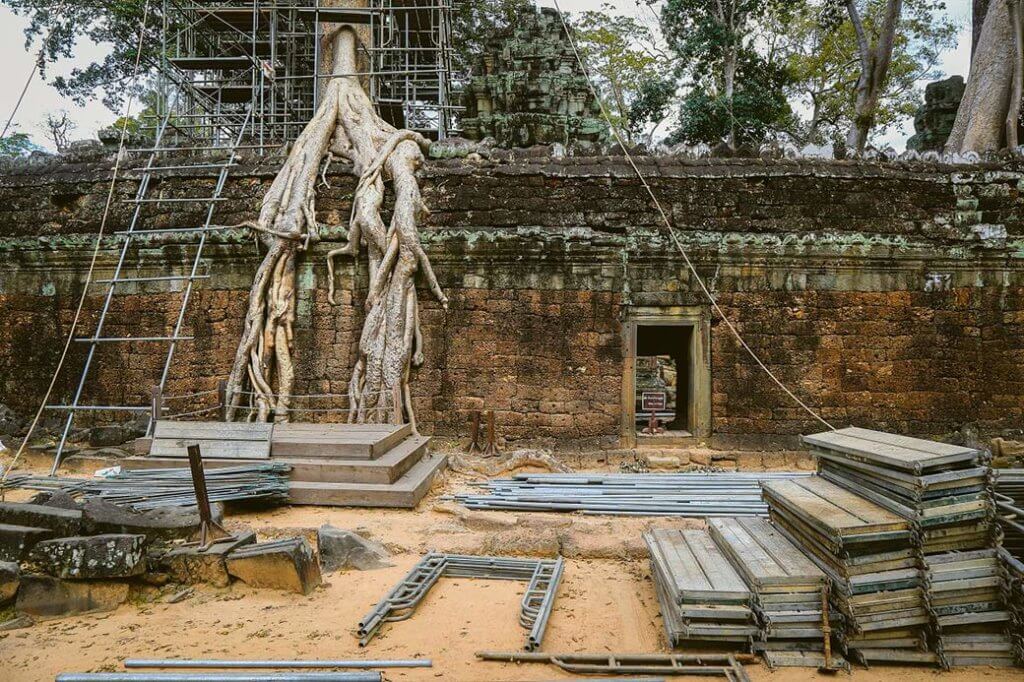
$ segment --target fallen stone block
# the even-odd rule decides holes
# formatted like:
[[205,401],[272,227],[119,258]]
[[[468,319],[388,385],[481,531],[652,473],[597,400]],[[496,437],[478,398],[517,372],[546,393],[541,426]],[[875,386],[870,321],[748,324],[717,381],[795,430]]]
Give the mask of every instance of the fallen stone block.
[[0,503],[0,523],[38,528],[43,528],[53,531],[53,536],[62,537],[80,535],[82,526],[82,512],[78,510],[61,508],[35,504],[15,503]]
[[238,549],[229,554],[226,559],[228,574],[253,587],[287,590],[307,595],[320,584],[322,579],[318,562],[308,541],[303,536],[272,542],[252,545]]
[[129,586],[127,582],[105,581],[85,581],[65,580],[43,575],[23,575],[17,597],[16,609],[20,612],[39,617],[54,617],[100,611],[114,610],[129,598]]
[[53,537],[53,532],[47,529],[10,524],[0,523],[0,561],[11,561],[16,562],[21,561],[35,544],[43,540]]
[[71,510],[81,510],[81,503],[64,490],[56,490],[54,491],[42,491],[33,496],[30,501],[33,504]]
[[238,548],[256,544],[256,535],[252,530],[246,530],[232,539],[217,542],[204,551],[200,551],[198,545],[176,548],[167,553],[161,560],[161,565],[175,582],[187,584],[205,583],[220,587],[225,587],[230,584],[231,578],[228,572],[226,561],[226,556]]
[[682,462],[678,457],[671,455],[649,455],[647,458],[648,467],[652,470],[677,470],[682,466]]
[[354,532],[338,528],[325,524],[319,528],[317,538],[321,569],[328,572],[344,569],[369,570],[394,566],[389,560],[390,555],[382,545],[364,538]]
[[128,534],[103,534],[101,535],[68,537],[42,541],[36,544],[29,554],[29,559],[47,574],[60,578],[73,579],[94,579],[125,578],[139,575],[145,572],[145,536]]
[[2,622],[0,622],[0,632],[27,628],[33,626],[34,622],[31,617],[22,615]]
[[3,605],[13,600],[18,590],[20,582],[20,573],[19,564],[15,562],[5,561],[0,561],[0,605]]
[[[200,524],[199,514],[195,507],[168,507],[154,510],[138,511],[111,503],[103,499],[93,498],[85,501],[82,508],[85,529],[88,534],[112,533],[143,534],[150,540],[188,539],[198,532]],[[214,520],[220,522],[223,517],[223,504],[212,504],[211,509]]]

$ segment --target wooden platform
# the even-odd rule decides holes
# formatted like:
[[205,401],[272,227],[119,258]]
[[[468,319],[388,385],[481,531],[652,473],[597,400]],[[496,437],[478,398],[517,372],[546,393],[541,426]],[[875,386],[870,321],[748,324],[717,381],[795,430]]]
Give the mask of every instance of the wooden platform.
[[291,424],[200,422],[160,422],[155,425],[153,438],[136,441],[136,456],[125,460],[124,467],[134,469],[186,467],[186,445],[200,443],[205,467],[235,466],[241,461],[281,461],[292,466],[290,496],[293,504],[403,508],[413,508],[429,490],[436,473],[445,467],[445,457],[428,455],[430,438],[412,435],[411,425],[365,424]]
[[813,476],[799,479],[766,481],[763,485],[763,494],[767,500],[773,500],[781,507],[834,542],[838,543],[861,536],[877,539],[886,534],[909,535],[911,523],[894,513],[818,476]]
[[709,520],[709,529],[712,536],[750,587],[757,593],[770,592],[790,593],[795,592],[811,592],[818,594],[826,582],[826,576],[797,546],[785,537],[765,518],[716,518]]
[[653,560],[665,569],[669,590],[677,603],[701,603],[746,604],[752,595],[744,581],[718,547],[706,530],[684,530],[652,529],[648,542]]
[[981,452],[975,449],[854,427],[841,429],[802,437],[803,442],[815,448],[820,448],[842,452],[853,458],[866,462],[917,473],[954,464],[978,464]]
[[675,646],[688,646],[703,643],[726,644],[745,650],[750,639],[759,633],[750,604],[752,593],[706,530],[653,529],[643,536],[649,550],[652,571],[668,640]]

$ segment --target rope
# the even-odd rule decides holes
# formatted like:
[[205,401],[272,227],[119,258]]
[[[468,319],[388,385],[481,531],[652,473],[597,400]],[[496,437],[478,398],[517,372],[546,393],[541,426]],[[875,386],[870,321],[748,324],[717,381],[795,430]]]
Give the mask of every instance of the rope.
[[109,190],[91,258],[76,311],[58,363],[46,392],[27,433],[13,459],[0,480],[0,500],[3,495],[3,486],[24,452],[34,432],[45,409],[68,354],[69,349],[73,341],[92,279],[100,251],[106,225],[112,203],[126,139],[128,122],[134,97],[134,86],[137,81],[142,52],[146,23],[148,19],[151,0],[146,0],[140,25],[137,53],[133,69],[132,82],[122,119],[123,123]]
[[557,0],[552,1],[565,30],[574,54],[584,73],[590,90],[599,105],[603,117],[613,133],[628,162],[656,207],[672,241],[684,260],[686,265],[714,310],[720,317],[740,345],[769,377],[780,388],[796,403],[816,420],[831,430],[837,430],[833,426],[792,392],[765,364],[741,336],[699,274],[683,246],[671,221],[642,173],[633,159],[621,134],[609,115],[603,101],[597,91],[589,71],[578,49],[571,30]]
[[41,48],[39,54],[21,92],[13,110],[4,127],[2,133],[0,133],[0,139],[5,137],[21,105],[29,87],[35,75],[42,67],[44,59],[44,53]]

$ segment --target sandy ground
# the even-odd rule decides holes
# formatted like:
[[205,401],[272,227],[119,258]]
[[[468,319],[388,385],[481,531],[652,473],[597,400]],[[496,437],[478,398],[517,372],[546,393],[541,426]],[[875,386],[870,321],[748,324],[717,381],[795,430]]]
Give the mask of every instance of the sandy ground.
[[[551,666],[484,663],[473,656],[478,650],[520,650],[527,632],[517,624],[521,583],[447,578],[434,587],[411,619],[384,625],[381,634],[361,650],[353,631],[357,622],[427,550],[567,557],[565,573],[543,645],[548,652],[668,652],[640,533],[651,525],[699,525],[700,521],[674,521],[545,514],[470,513],[437,498],[468,483],[465,478],[449,475],[414,512],[295,507],[258,511],[231,510],[228,527],[254,527],[262,539],[304,533],[312,536],[322,523],[353,529],[384,543],[394,554],[394,568],[325,575],[325,584],[307,597],[247,587],[239,582],[227,588],[198,587],[186,600],[172,604],[165,601],[178,587],[140,589],[133,600],[114,612],[43,621],[29,628],[0,634],[0,682],[34,682],[52,679],[61,671],[121,671],[120,662],[128,657],[259,658],[308,659],[427,657],[433,660],[432,669],[386,670],[387,680],[450,680],[459,682],[574,679]],[[926,680],[941,673],[925,668],[875,668],[852,673],[858,679]],[[794,682],[820,677],[814,670],[786,669],[772,672],[763,666],[747,666],[753,681]],[[1024,681],[1024,672],[974,667],[940,675],[950,682],[988,678]]]

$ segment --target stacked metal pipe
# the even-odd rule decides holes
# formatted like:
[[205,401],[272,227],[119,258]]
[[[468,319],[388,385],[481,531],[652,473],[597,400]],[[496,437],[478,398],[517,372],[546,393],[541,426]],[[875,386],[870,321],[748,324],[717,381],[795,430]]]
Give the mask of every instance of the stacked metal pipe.
[[1005,598],[1011,613],[1011,625],[1009,630],[1017,662],[1024,665],[1024,562],[1009,553],[1003,547],[997,551],[1007,578],[1006,583]]
[[527,511],[577,511],[589,514],[618,515],[703,517],[726,516],[767,516],[767,507],[761,499],[761,482],[807,477],[807,472],[730,472],[726,473],[611,474],[525,474],[506,479],[497,479],[481,484],[486,490],[486,494],[458,494],[451,498],[472,509]]
[[[129,470],[110,476],[81,479],[61,477],[22,475],[11,475],[5,487],[45,491],[63,490],[75,497],[99,498],[115,504],[142,510],[174,506],[194,506],[196,501],[191,472],[187,467],[173,469]],[[288,481],[289,465],[277,462],[266,462],[219,468],[211,468],[204,471],[210,502],[227,501],[257,500],[270,503],[286,503],[288,499]]]

